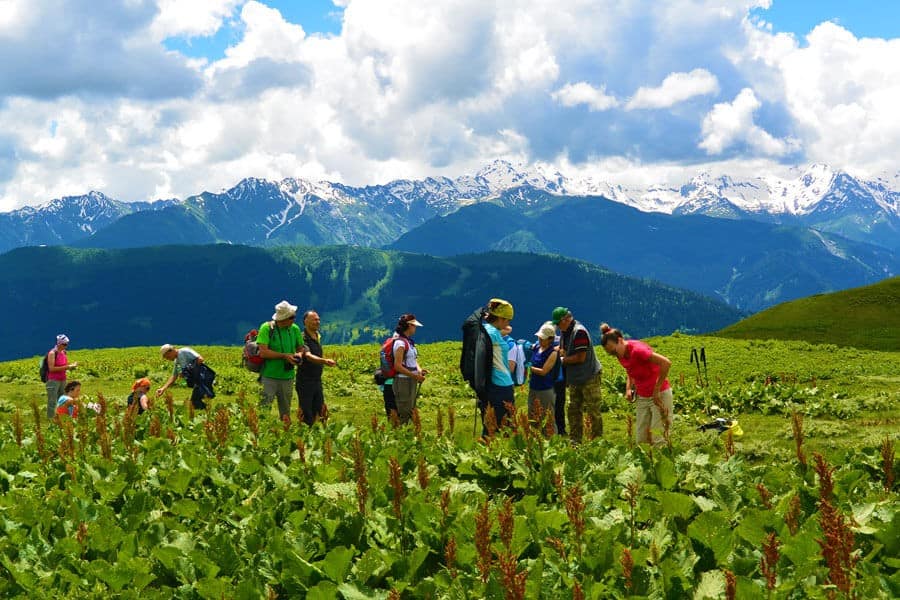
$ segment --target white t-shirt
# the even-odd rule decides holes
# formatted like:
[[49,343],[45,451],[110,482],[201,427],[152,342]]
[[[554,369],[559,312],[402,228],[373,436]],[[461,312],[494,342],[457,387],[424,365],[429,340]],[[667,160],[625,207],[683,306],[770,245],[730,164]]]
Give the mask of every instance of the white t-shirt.
[[[404,357],[403,364],[409,371],[415,372],[418,370],[417,355],[417,350],[415,346],[404,339],[399,337],[394,341],[393,352],[396,359],[398,349],[405,348],[406,350]],[[398,377],[409,377],[399,372],[395,375]]]
[[515,362],[515,372],[511,374],[513,378],[514,385],[523,385],[525,382],[525,359],[524,350],[521,345],[516,343],[509,351],[507,360]]

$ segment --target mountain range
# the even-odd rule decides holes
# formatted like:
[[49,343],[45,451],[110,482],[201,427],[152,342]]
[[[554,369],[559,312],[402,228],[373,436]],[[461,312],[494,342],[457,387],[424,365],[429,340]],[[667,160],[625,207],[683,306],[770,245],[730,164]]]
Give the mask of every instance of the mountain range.
[[515,305],[514,337],[530,338],[556,305],[566,304],[597,336],[600,321],[609,321],[634,336],[665,335],[677,330],[699,332],[722,328],[743,316],[722,302],[692,292],[621,275],[578,260],[518,253],[490,253],[444,258],[347,246],[286,246],[267,248],[219,244],[195,246],[167,246],[114,250],[37,247],[16,249],[0,256],[0,330],[14,332],[15,342],[0,347],[0,360],[36,355],[50,349],[57,333],[64,332],[72,339],[72,348],[174,344],[241,344],[245,332],[272,317],[274,304],[285,298],[304,309],[315,308],[322,318],[323,340],[330,345],[382,341],[396,325],[398,315],[413,311],[424,325],[417,333],[418,342],[459,339],[462,320],[493,296],[507,299]]
[[[251,178],[218,193],[206,192],[186,198],[140,203],[123,203],[98,193],[52,200],[48,205],[0,214],[0,251],[27,245],[64,245],[113,249],[174,244],[226,243],[259,246],[343,244],[366,247],[385,247],[445,256],[491,249],[564,254],[638,277],[646,277],[720,298],[743,311],[754,311],[801,296],[868,284],[900,273],[900,179],[862,179],[816,164],[786,180],[767,176],[744,180],[700,174],[679,187],[652,186],[637,188],[565,176],[557,172],[521,169],[497,160],[472,176],[393,181],[385,185],[354,187],[336,183],[287,179],[277,182]],[[482,216],[489,213],[497,226],[477,222]]]
[[127,216],[133,218],[142,211],[181,207],[189,217],[210,223],[207,241],[268,245],[287,243],[345,243],[376,247],[393,242],[398,236],[434,217],[446,215],[464,206],[494,199],[515,188],[541,190],[554,197],[577,196],[601,197],[645,211],[679,215],[696,214],[738,220],[752,220],[810,227],[896,250],[900,249],[900,176],[862,179],[817,163],[787,179],[766,175],[743,180],[701,172],[683,185],[634,187],[588,178],[571,178],[547,169],[522,169],[499,159],[474,174],[451,179],[446,177],[393,181],[384,185],[354,187],[325,181],[315,182],[291,178],[276,182],[251,177],[220,193],[206,192],[180,200],[129,203],[117,201],[98,192],[55,199],[41,207],[27,207],[0,215],[0,251],[28,245],[69,245],[93,236],[95,244],[113,241],[114,235],[98,237],[100,232]]

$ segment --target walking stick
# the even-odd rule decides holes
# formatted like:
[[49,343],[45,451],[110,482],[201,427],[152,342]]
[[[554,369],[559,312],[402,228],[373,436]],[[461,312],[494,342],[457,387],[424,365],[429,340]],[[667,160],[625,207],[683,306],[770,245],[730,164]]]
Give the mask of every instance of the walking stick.
[[696,363],[697,373],[698,373],[697,378],[698,385],[702,385],[702,381],[700,367],[700,360],[698,352],[696,348],[691,348],[690,363],[692,364]]
[[[705,351],[705,347],[701,347],[699,358],[701,362],[702,361],[705,381],[705,385],[708,389],[709,384],[708,377],[707,361]],[[698,364],[698,370],[699,368],[699,362]]]

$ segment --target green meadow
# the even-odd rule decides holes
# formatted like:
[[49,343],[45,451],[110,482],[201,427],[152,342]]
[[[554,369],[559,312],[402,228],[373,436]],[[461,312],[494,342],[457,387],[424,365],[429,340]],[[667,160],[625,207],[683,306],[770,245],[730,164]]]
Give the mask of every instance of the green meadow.
[[[256,375],[240,368],[240,348],[195,346],[219,375],[210,410],[191,414],[183,384],[139,418],[123,411],[132,380],[148,375],[156,388],[171,372],[154,347],[70,351],[85,402],[105,399],[107,413],[99,418],[84,409],[78,420],[48,425],[37,357],[0,364],[0,514],[6,535],[0,542],[0,594],[7,597],[238,598],[550,598],[895,597],[900,594],[900,530],[894,450],[900,418],[900,353],[797,341],[765,341],[674,335],[647,340],[671,359],[676,415],[667,445],[655,448],[635,446],[628,435],[631,408],[622,396],[625,373],[613,359],[604,355],[604,435],[574,447],[563,437],[546,438],[524,421],[479,442],[474,398],[458,374],[459,343],[421,344],[419,361],[432,372],[421,389],[418,424],[396,429],[386,417],[371,373],[377,365],[377,345],[325,347],[339,365],[324,372],[328,420],[311,428],[259,412]],[[715,417],[738,419],[742,436],[696,430]],[[692,350],[703,348],[707,364],[691,362]],[[516,402],[523,409],[525,389]]]

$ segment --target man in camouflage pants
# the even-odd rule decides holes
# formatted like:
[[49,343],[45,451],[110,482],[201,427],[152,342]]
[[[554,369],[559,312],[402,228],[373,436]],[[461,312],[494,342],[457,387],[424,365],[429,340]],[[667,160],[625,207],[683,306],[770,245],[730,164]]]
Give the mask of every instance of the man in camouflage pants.
[[570,438],[576,443],[581,441],[583,436],[583,414],[591,418],[591,438],[602,436],[603,429],[601,410],[601,385],[602,367],[595,354],[591,338],[586,328],[574,318],[569,308],[557,307],[552,312],[552,322],[558,326],[561,334],[560,347],[560,356],[565,373],[566,382],[569,392],[569,404],[568,413]]

